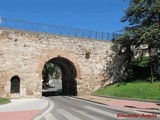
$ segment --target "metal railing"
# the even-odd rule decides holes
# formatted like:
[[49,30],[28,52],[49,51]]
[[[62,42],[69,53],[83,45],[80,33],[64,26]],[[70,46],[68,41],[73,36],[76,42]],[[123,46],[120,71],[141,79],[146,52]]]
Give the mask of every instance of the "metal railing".
[[5,28],[12,28],[20,30],[24,30],[43,33],[55,34],[67,36],[71,36],[78,37],[94,39],[101,40],[112,40],[114,36],[112,33],[99,32],[88,30],[79,29],[75,28],[59,26],[55,25],[42,24],[40,23],[30,22],[18,20],[8,18],[0,17],[0,27]]

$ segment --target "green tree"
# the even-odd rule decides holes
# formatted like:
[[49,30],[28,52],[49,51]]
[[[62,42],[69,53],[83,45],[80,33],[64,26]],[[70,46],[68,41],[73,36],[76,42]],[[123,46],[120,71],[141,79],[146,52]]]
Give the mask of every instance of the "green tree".
[[61,69],[56,65],[52,63],[46,63],[43,69],[42,74],[44,82],[44,84],[48,83],[50,79],[58,79],[61,75],[62,77]]
[[48,76],[51,76],[53,74],[54,70],[54,64],[52,63],[46,63],[43,69],[42,73],[43,79],[45,84],[49,82],[50,77]]
[[150,57],[151,65],[151,82],[153,82],[153,75],[152,60],[152,56],[156,53],[151,51],[157,51],[160,45],[160,0],[129,0],[129,6],[127,10],[125,11],[125,15],[122,19],[121,21],[123,22],[127,22],[130,24],[126,27],[125,28],[123,34],[116,39],[119,44],[120,42],[120,51],[124,51],[120,53],[126,54],[125,55],[126,57],[125,61],[126,65],[126,70],[129,70],[130,72],[130,66],[132,63],[133,54],[133,50],[132,48],[133,46],[138,47],[141,45],[147,45],[148,47],[148,52]]

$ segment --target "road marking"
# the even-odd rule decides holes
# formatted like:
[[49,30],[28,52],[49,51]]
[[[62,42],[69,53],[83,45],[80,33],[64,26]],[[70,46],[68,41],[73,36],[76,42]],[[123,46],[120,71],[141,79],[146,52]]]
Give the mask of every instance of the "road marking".
[[48,113],[45,117],[46,120],[58,120],[50,113]]
[[75,116],[63,109],[57,109],[56,111],[69,120],[81,120],[81,119]]
[[49,98],[48,101],[50,105],[48,109],[44,111],[41,115],[35,117],[33,120],[39,120],[49,113],[54,107],[54,104]]
[[117,115],[109,112],[98,109],[90,106],[84,106],[84,108],[88,109],[95,112],[108,116],[116,119],[125,119],[123,118],[118,118]]
[[105,119],[101,119],[95,116],[93,116],[89,114],[88,114],[85,112],[74,108],[70,108],[73,110],[89,118],[93,120],[103,120]]
[[[132,110],[125,108],[118,107],[105,105],[104,103],[104,105],[102,104],[97,103],[90,101],[79,98],[73,97],[71,97],[65,96],[70,99],[79,101],[92,104],[95,105],[107,108],[111,110],[115,110],[127,113],[136,113],[138,114],[141,113],[135,110]],[[143,111],[143,113],[144,113],[144,112]]]

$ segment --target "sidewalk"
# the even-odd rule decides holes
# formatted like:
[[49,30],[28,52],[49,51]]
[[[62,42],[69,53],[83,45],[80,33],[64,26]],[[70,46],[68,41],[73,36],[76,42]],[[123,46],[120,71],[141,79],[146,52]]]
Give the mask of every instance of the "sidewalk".
[[[36,116],[49,107],[49,104],[47,98],[43,97],[42,99],[30,99],[32,98],[24,99],[11,99],[11,103],[0,105],[0,120],[31,120]],[[77,96],[77,98],[83,99],[100,103],[115,107],[122,108],[122,109],[126,108],[132,110],[147,112],[151,113],[158,114],[160,115],[160,103],[148,102],[137,101],[129,100],[125,100],[109,98],[104,97],[92,96]]]
[[83,99],[96,102],[111,106],[121,108],[125,109],[123,108],[126,108],[132,110],[140,111],[143,112],[152,113],[159,114],[160,116],[160,103],[149,102],[139,101],[128,100],[116,99],[103,97],[95,96],[78,96],[77,98]]
[[48,107],[48,100],[46,98],[38,99],[29,98],[27,99],[11,99],[11,102],[7,104],[0,105],[0,119],[3,120],[30,120],[40,113],[41,112],[47,107]]

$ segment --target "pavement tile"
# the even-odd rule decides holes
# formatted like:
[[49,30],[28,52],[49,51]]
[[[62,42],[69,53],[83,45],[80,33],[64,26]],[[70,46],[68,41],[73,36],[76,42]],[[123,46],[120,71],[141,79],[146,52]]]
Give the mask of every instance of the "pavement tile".
[[158,104],[150,102],[143,102],[139,101],[125,100],[117,99],[109,98],[94,96],[79,96],[79,98],[85,99],[93,101],[102,103],[110,106],[119,107],[126,107],[130,109],[158,109],[156,110],[160,109],[160,106]]
[[32,115],[33,117],[32,112],[25,112],[27,111],[24,112],[25,116],[25,120],[30,120],[31,118]]
[[20,111],[6,112],[0,112],[0,120],[30,120],[38,114],[41,110],[31,110],[27,111]]
[[39,112],[40,114],[40,110],[32,110],[31,112],[32,116],[36,116]]
[[40,113],[44,108],[48,106],[48,100],[45,98],[40,99],[36,99],[30,98],[32,99],[11,99],[11,102],[7,104],[0,105],[0,120],[30,120]]
[[6,112],[2,112],[4,113],[0,113],[0,119],[3,120],[11,120],[12,116],[12,115]]
[[107,101],[106,104],[113,106],[126,107],[130,107],[130,108],[134,107],[132,108],[146,109],[150,109],[155,108],[156,109],[160,108],[160,106],[156,105],[156,103],[144,102],[134,101],[122,100],[118,100],[112,99],[111,101]]

